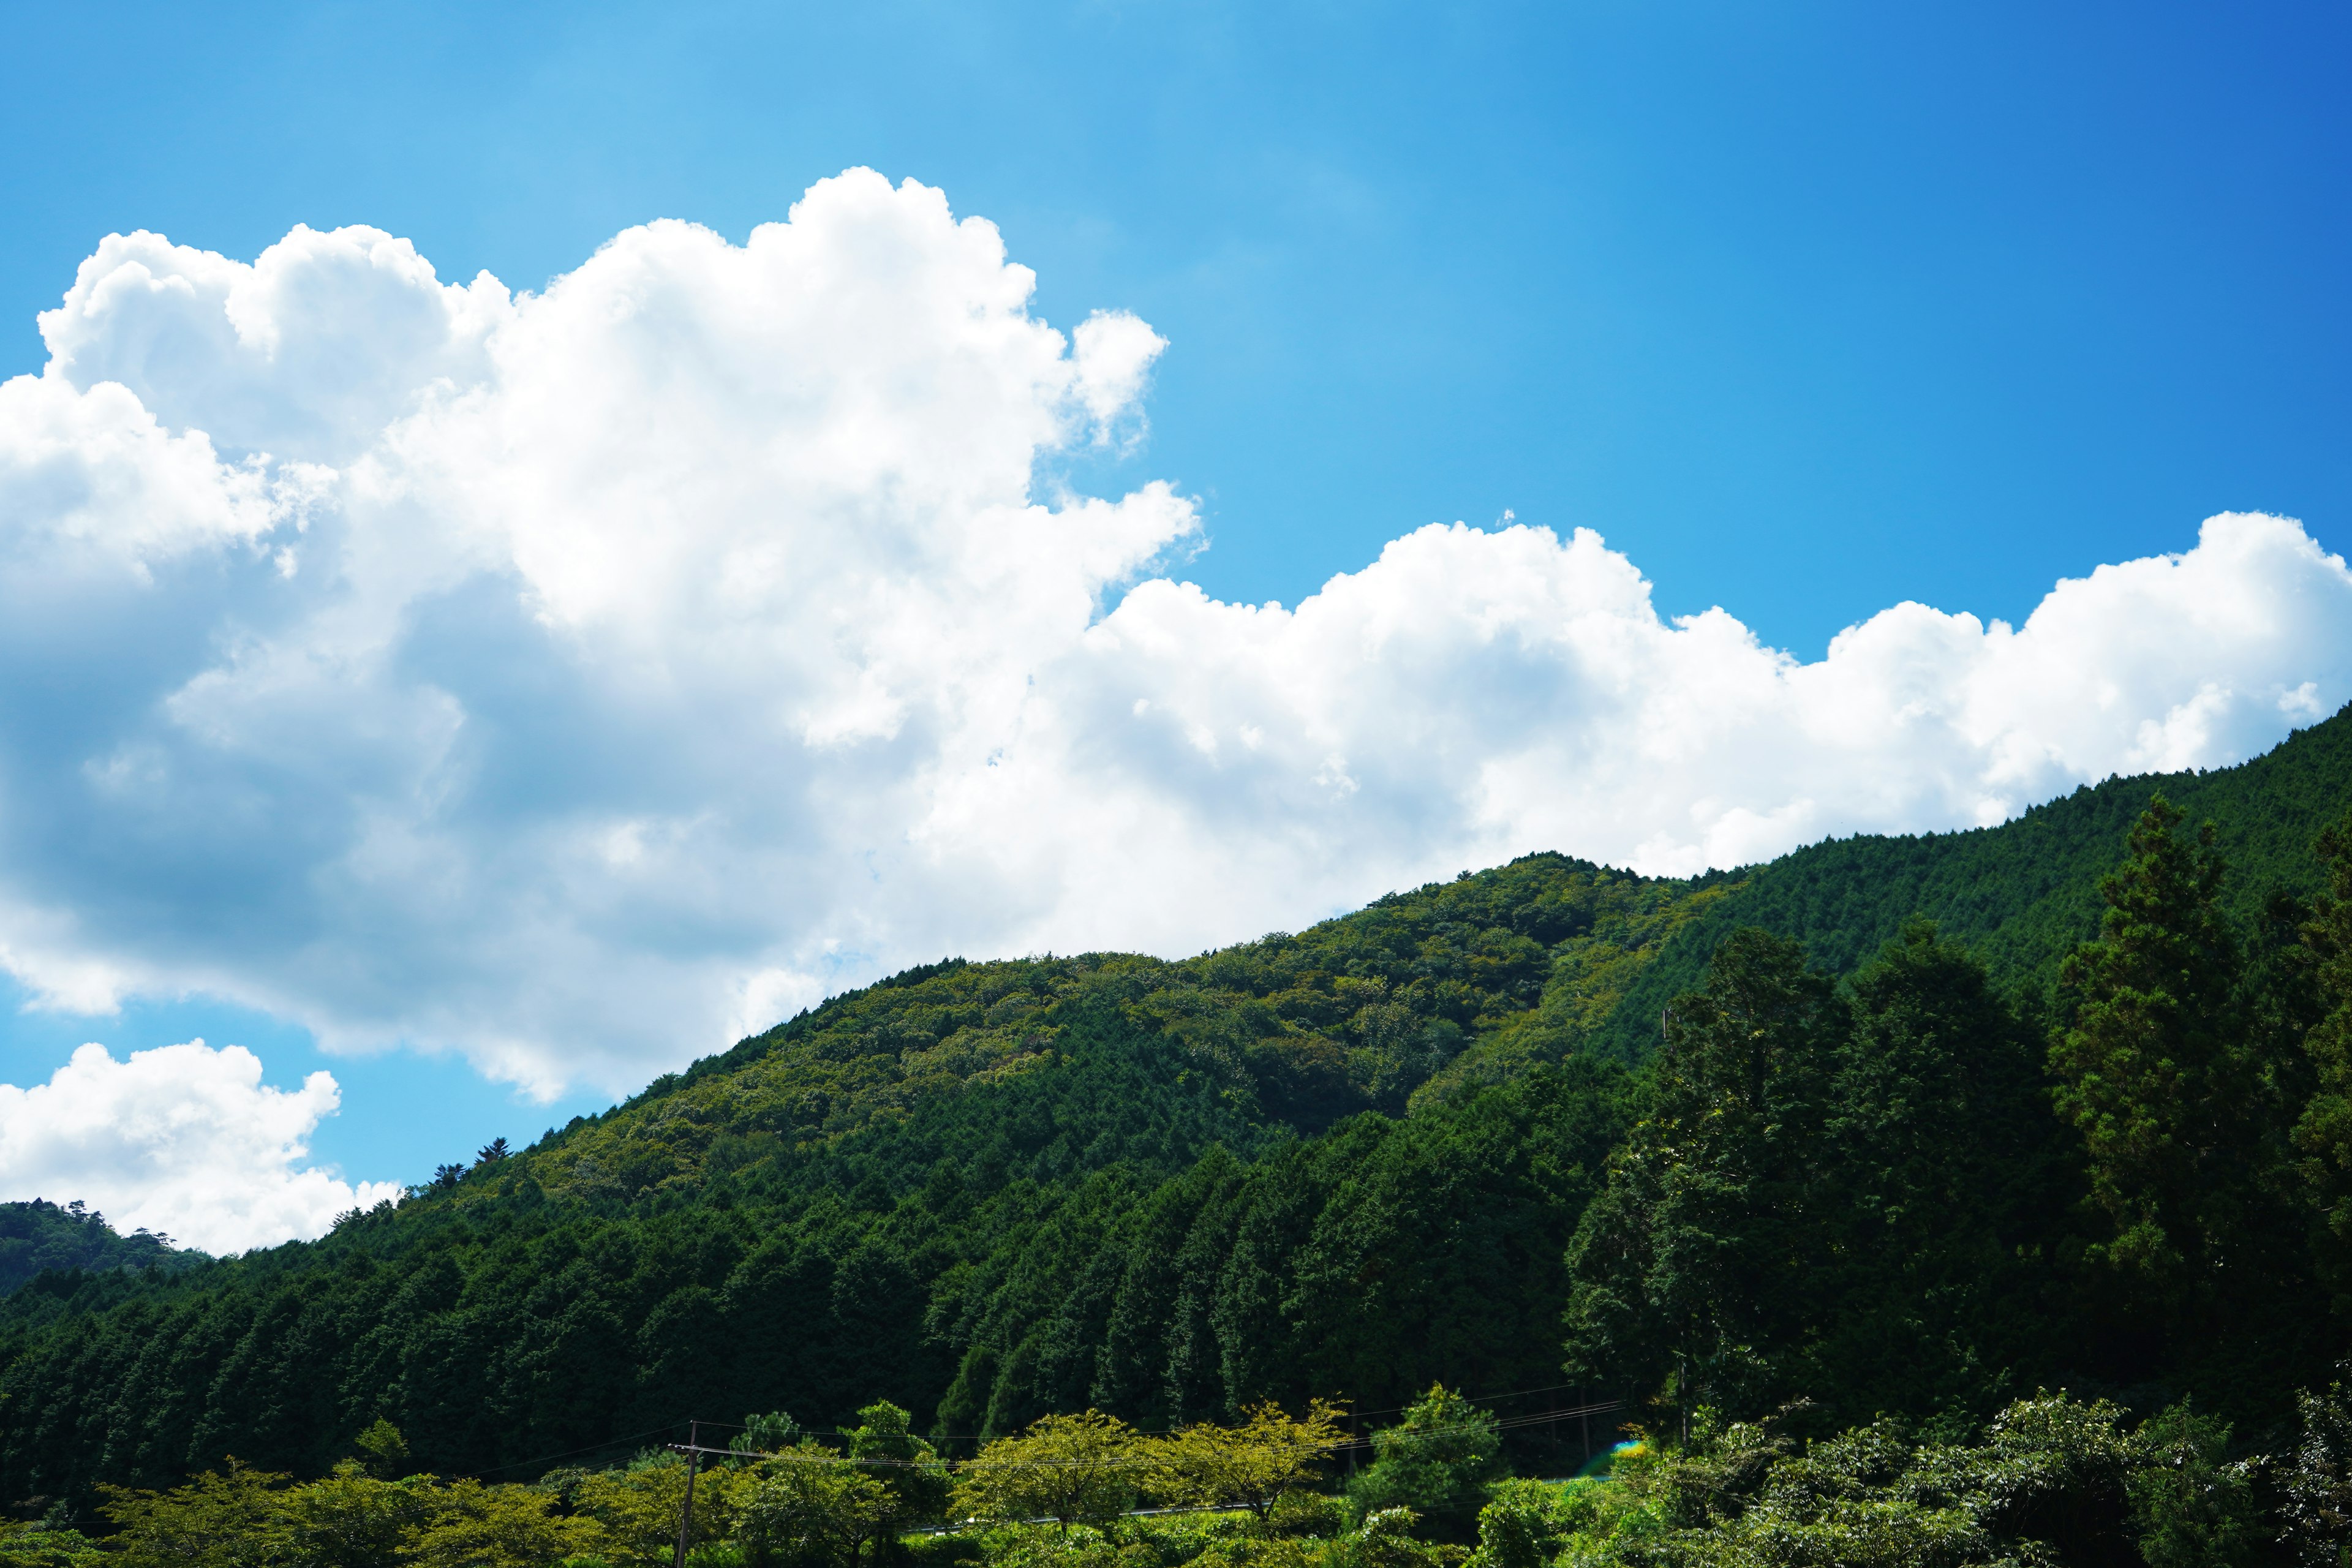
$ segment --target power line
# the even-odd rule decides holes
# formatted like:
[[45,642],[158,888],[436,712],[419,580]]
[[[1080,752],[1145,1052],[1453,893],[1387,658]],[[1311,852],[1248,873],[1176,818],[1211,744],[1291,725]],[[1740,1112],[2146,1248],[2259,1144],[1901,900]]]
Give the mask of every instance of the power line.
[[553,1460],[619,1447],[636,1440],[671,1431],[677,1425],[687,1424],[687,1418],[682,1417],[655,1427],[536,1458],[511,1462],[480,1470],[479,1475],[491,1475],[512,1469],[545,1464]]
[[[667,1447],[681,1454],[707,1455],[749,1462],[848,1465],[886,1468],[926,1468],[953,1465],[957,1469],[1149,1468],[1162,1462],[1149,1455],[1112,1456],[1089,1459],[907,1459],[794,1450],[775,1453],[674,1443]],[[1517,1428],[1565,1418],[1605,1413],[1622,1408],[1623,1402],[1612,1400],[1496,1419],[1493,1430]],[[1416,1443],[1453,1438],[1466,1428],[1465,1424],[1416,1431],[1391,1428],[1381,1435],[1391,1443]],[[1334,1455],[1373,1447],[1370,1437],[1318,1445],[1319,1453]],[[1016,1437],[992,1441],[1020,1441]]]

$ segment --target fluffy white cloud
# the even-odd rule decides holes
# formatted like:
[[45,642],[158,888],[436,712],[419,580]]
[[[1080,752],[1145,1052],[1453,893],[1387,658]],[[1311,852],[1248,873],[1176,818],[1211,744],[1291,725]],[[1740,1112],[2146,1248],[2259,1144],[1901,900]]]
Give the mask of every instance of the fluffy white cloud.
[[631,229],[539,295],[442,284],[409,246],[374,230],[296,231],[250,266],[140,235],[106,240],[43,326],[51,362],[0,389],[0,961],[57,1005],[90,1010],[128,991],[209,991],[310,1024],[331,1047],[456,1048],[513,1081],[624,1088],[840,985],[919,957],[1111,946],[1188,952],[1540,847],[1673,872],[1757,859],[1830,832],[1974,826],[2110,772],[2239,761],[2352,697],[2352,574],[2288,520],[2219,516],[2194,549],[2063,582],[2020,627],[1903,604],[1848,631],[1814,664],[1767,648],[1727,612],[1662,619],[1637,569],[1591,532],[1426,528],[1292,608],[1221,604],[1157,571],[1198,542],[1192,505],[1162,483],[1108,499],[1061,494],[1039,480],[1057,453],[1133,441],[1159,337],[1130,315],[1097,314],[1066,336],[1028,313],[1033,280],[985,221],[954,218],[940,193],[859,171],[825,183],[740,247],[683,223]]
[[312,1129],[339,1107],[339,1090],[331,1074],[317,1071],[293,1093],[262,1085],[259,1060],[239,1046],[215,1051],[200,1040],[133,1053],[118,1062],[102,1045],[84,1045],[47,1083],[25,1089],[0,1083],[0,1189],[12,1196],[87,1201],[123,1231],[141,1226],[216,1253],[321,1234],[339,1212],[400,1197],[396,1184],[362,1182],[356,1188],[325,1171],[299,1166]]

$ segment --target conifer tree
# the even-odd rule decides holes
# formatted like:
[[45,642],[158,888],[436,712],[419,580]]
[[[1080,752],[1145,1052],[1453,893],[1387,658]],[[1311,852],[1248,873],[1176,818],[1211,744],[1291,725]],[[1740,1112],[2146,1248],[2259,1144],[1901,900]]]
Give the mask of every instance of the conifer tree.
[[1770,1352],[1795,1341],[1817,1310],[1802,1281],[1819,1263],[1829,1232],[1822,1123],[1838,1048],[1849,1027],[1848,1011],[1830,978],[1810,968],[1798,943],[1751,929],[1731,936],[1714,957],[1705,991],[1678,998],[1667,1010],[1647,1108],[1570,1247],[1569,1369],[1580,1378],[1671,1386],[1685,1415],[1701,1402],[1745,1411],[1780,1398]]
[[2321,833],[2316,846],[2328,886],[2309,907],[2301,929],[2303,963],[2311,984],[2314,1019],[2303,1038],[2315,1082],[2293,1131],[2303,1172],[2318,1208],[2317,1247],[2320,1268],[2340,1301],[2352,1301],[2352,808]]
[[2130,832],[2126,862],[2100,883],[2106,905],[2098,939],[2079,947],[2063,963],[2063,983],[2080,995],[2079,1010],[2051,1050],[2059,1108],[2084,1137],[2093,1198],[2112,1226],[2093,1253],[2170,1297],[2211,1270],[2248,1219],[2247,1161],[2256,1138],[2247,1121],[2261,1078],[2237,995],[2242,957],[2218,903],[2226,868],[2209,823],[2191,837],[2178,832],[2185,815],[2158,795]]

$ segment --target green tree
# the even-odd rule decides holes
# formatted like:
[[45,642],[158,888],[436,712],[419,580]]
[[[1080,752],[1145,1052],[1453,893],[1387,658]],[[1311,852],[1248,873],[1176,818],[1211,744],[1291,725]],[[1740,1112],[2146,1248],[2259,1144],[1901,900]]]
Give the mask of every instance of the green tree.
[[1471,1561],[1473,1568],[1549,1568],[1573,1533],[1575,1520],[1559,1486],[1549,1482],[1521,1479],[1496,1482],[1478,1518],[1477,1548]]
[[2328,887],[2314,902],[2302,930],[2321,1015],[2303,1038],[2315,1072],[2316,1084],[2294,1127],[2294,1142],[2305,1157],[2305,1172],[2319,1200],[2325,1239],[2323,1254],[2338,1297],[2352,1300],[2352,809],[2322,832],[2317,847]]
[[[489,1485],[465,1478],[433,1495],[431,1514],[414,1528],[406,1540],[405,1560],[420,1568],[543,1568],[584,1552],[599,1542],[597,1528],[589,1517],[559,1515],[554,1496],[537,1488],[520,1485]],[[327,1568],[344,1568],[332,1559],[326,1559]]]
[[398,1568],[415,1533],[430,1523],[439,1502],[430,1478],[417,1478],[418,1484],[383,1479],[368,1473],[357,1460],[344,1460],[326,1478],[289,1490],[285,1500],[286,1515],[301,1559],[338,1568]]
[[401,1430],[387,1419],[379,1418],[354,1439],[360,1464],[367,1475],[383,1481],[395,1480],[415,1472],[408,1447]]
[[2246,1047],[2238,1005],[2239,950],[2218,903],[2226,868],[2209,823],[2191,837],[2178,833],[2185,816],[2158,795],[2128,836],[2126,860],[2100,884],[2107,906],[2099,937],[2071,953],[2061,973],[2081,1000],[2073,1025],[2059,1035],[2051,1052],[2059,1107],[2084,1139],[2093,1198],[2111,1221],[2112,1235],[2095,1252],[2170,1293],[2210,1273],[2245,1223],[2246,1162],[2254,1150],[2246,1114],[2256,1100],[2261,1072]]
[[257,1470],[230,1458],[226,1474],[206,1470],[184,1485],[163,1491],[139,1491],[103,1486],[100,1510],[116,1527],[112,1546],[126,1568],[289,1568],[301,1561],[288,1506],[287,1475]]
[[41,1522],[29,1522],[0,1527],[0,1568],[103,1568],[115,1559],[75,1528]]
[[1118,1418],[1090,1409],[1080,1415],[1050,1415],[1035,1421],[1021,1436],[990,1441],[974,1458],[959,1464],[953,1507],[960,1516],[1001,1522],[1051,1519],[1065,1531],[1074,1523],[1101,1524],[1130,1509],[1158,1459],[1146,1440]]
[[1850,982],[1853,1027],[1839,1047],[1822,1153],[1832,1200],[1825,1205],[1830,1244],[1812,1288],[1819,1302],[1792,1384],[1832,1417],[1851,1421],[1887,1410],[1990,1412],[2016,1393],[2011,1381],[2049,1356],[2052,1326],[2065,1320],[2053,1267],[2070,1199],[2079,1191],[2072,1135],[2052,1111],[2041,1039],[1995,991],[1983,967],[1925,920],[1915,920]]
[[[575,1507],[597,1523],[604,1553],[644,1568],[659,1568],[673,1562],[688,1483],[688,1463],[673,1453],[658,1453],[634,1463],[623,1470],[592,1473],[582,1479],[575,1492]],[[733,1526],[733,1504],[743,1473],[715,1468],[696,1477],[689,1548],[722,1539]]]
[[2196,1414],[2185,1403],[2167,1409],[2133,1435],[2136,1467],[2126,1484],[2142,1554],[2150,1568],[2235,1568],[2264,1555],[2261,1507],[2255,1494],[2255,1463],[2228,1459],[2230,1426]]
[[1670,1392],[1685,1418],[1701,1403],[1749,1411],[1770,1408],[1790,1394],[1778,1356],[1808,1334],[1821,1307],[1808,1282],[1822,1265],[1834,1225],[1822,1128],[1832,1078],[1851,1019],[1830,978],[1809,967],[1798,943],[1749,929],[1727,939],[1710,964],[1705,991],[1678,997],[1665,1012],[1661,1052],[1651,1071],[1643,1110],[1569,1248],[1568,1367],[1580,1381],[1626,1381]]
[[813,1440],[805,1440],[793,1449],[764,1462],[740,1511],[736,1535],[750,1568],[854,1568],[867,1542],[885,1540],[899,1505],[898,1498],[878,1476],[847,1462]]
[[2298,1568],[2342,1568],[2352,1560],[2352,1396],[2339,1379],[2324,1394],[2305,1391],[2298,1395],[2299,1435],[2294,1450],[2280,1465],[2282,1543]]
[[729,1448],[735,1452],[753,1456],[780,1453],[795,1446],[802,1437],[801,1427],[782,1410],[747,1415],[742,1430],[729,1441]]
[[1156,1447],[1160,1470],[1153,1488],[1171,1501],[1201,1504],[1240,1504],[1264,1523],[1285,1496],[1313,1487],[1330,1455],[1349,1441],[1339,1425],[1340,1409],[1325,1400],[1311,1401],[1303,1418],[1292,1418],[1271,1400],[1248,1408],[1242,1423],[1232,1427],[1203,1423],[1185,1427]]
[[952,1489],[951,1478],[930,1444],[912,1434],[909,1412],[883,1400],[860,1409],[861,1426],[845,1432],[850,1462],[866,1468],[890,1494],[890,1508],[883,1528],[890,1532],[938,1521],[944,1516]]
[[1443,1385],[1433,1385],[1425,1395],[1404,1411],[1399,1424],[1372,1433],[1374,1460],[1348,1484],[1347,1495],[1351,1510],[1361,1521],[1391,1509],[1409,1509],[1443,1529],[1467,1536],[1474,1524],[1486,1485],[1500,1470],[1500,1437],[1495,1416]]

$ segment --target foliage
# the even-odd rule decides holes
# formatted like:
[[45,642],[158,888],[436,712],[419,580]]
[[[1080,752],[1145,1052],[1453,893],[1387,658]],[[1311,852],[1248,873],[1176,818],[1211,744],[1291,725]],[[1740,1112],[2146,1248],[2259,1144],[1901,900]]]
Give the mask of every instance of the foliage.
[[2170,1407],[2141,1428],[2134,1438],[2137,1466],[2126,1484],[2142,1554],[2150,1568],[2227,1568],[2256,1561],[2265,1536],[2255,1493],[2256,1461],[2229,1458],[2230,1426],[2194,1413],[2184,1404]]
[[[1000,1502],[947,1534],[910,1537],[883,1474],[906,1460],[815,1443],[704,1475],[692,1560],[700,1568],[851,1568],[890,1561],[919,1568],[2057,1568],[2058,1564],[2225,1565],[2278,1561],[2341,1564],[2347,1543],[2343,1459],[2351,1421],[2340,1385],[2303,1398],[2303,1441],[2294,1459],[2274,1462],[2235,1452],[2227,1426],[2178,1404],[2134,1427],[2120,1406],[2044,1393],[2010,1404],[1969,1439],[1927,1435],[1891,1416],[1807,1442],[1785,1415],[1747,1423],[1693,1410],[1689,1440],[1653,1436],[1623,1449],[1606,1479],[1474,1482],[1496,1459],[1492,1425],[1456,1394],[1437,1389],[1381,1436],[1381,1461],[1446,1469],[1479,1507],[1474,1552],[1445,1540],[1446,1527],[1402,1503],[1370,1509],[1349,1529],[1328,1516],[1337,1500],[1292,1489],[1266,1511],[1119,1518],[1160,1443],[1096,1413],[1056,1418],[961,1466]],[[352,1461],[308,1484],[236,1466],[167,1493],[115,1493],[108,1510],[121,1528],[108,1555],[139,1563],[280,1563],[307,1568],[572,1568],[668,1560],[685,1468],[667,1454],[528,1487],[416,1477],[383,1482]],[[46,1525],[0,1541],[0,1556],[92,1568],[88,1542]],[[1186,1441],[1249,1453],[1282,1416],[1261,1409],[1235,1427],[1194,1426]],[[999,1483],[1010,1474],[1063,1476],[1063,1490],[1040,1526]],[[914,1444],[886,1409],[869,1407],[868,1448]],[[2263,1474],[2281,1471],[2279,1519],[2264,1517]]]
[[[463,1478],[438,1491],[424,1521],[408,1534],[401,1561],[423,1568],[536,1568],[572,1557],[600,1540],[592,1519],[562,1516],[555,1511],[553,1500],[543,1492],[520,1486],[492,1486]],[[631,1537],[619,1554],[622,1560],[653,1563],[668,1561],[666,1555],[629,1552],[628,1546],[642,1546],[641,1538]]]
[[730,1450],[747,1455],[764,1455],[780,1453],[793,1447],[801,1440],[803,1434],[797,1423],[785,1412],[775,1411],[747,1415],[741,1430],[730,1440]]
[[2315,1197],[2324,1231],[2323,1267],[2340,1303],[2352,1302],[2352,807],[2322,834],[2317,845],[2326,868],[2327,888],[2310,903],[2300,934],[2308,960],[2312,1017],[2304,1042],[2316,1071],[2314,1089],[2294,1129],[2294,1142],[2305,1158],[2302,1171]]
[[740,1511],[740,1540],[750,1568],[780,1568],[783,1565],[854,1564],[867,1543],[886,1539],[901,1501],[879,1475],[846,1462],[811,1439],[764,1465]]
[[2125,1267],[2168,1275],[2221,1242],[2238,1218],[2225,1206],[2231,1184],[2215,1179],[2221,1166],[2242,1159],[2248,1139],[2242,1110],[2255,1101],[2259,1067],[2241,1047],[2248,1033],[2236,1011],[2239,949],[2218,905],[2224,872],[2210,824],[2189,842],[2177,834],[2184,816],[2158,795],[2130,836],[2126,864],[2101,882],[2108,905],[2100,937],[2069,955],[2061,978],[2084,997],[2074,1024],[2053,1047],[2052,1061],[2062,1083],[2057,1103],[2084,1137],[2095,1198],[2115,1221],[2116,1236],[2101,1249]]
[[953,1504],[960,1517],[1009,1523],[1051,1519],[1065,1531],[1074,1523],[1101,1523],[1131,1508],[1159,1462],[1130,1426],[1117,1418],[1091,1409],[1080,1414],[1044,1415],[1020,1436],[992,1441],[961,1468]]
[[1442,1529],[1466,1531],[1483,1500],[1483,1486],[1499,1472],[1500,1445],[1495,1416],[1439,1384],[1404,1411],[1401,1422],[1372,1433],[1373,1462],[1350,1481],[1346,1491],[1351,1510],[1366,1525],[1384,1510],[1409,1510]]
[[[417,1486],[389,1479],[358,1461],[345,1460],[326,1478],[288,1492],[283,1506],[298,1559],[335,1563],[340,1568],[393,1568],[407,1560],[408,1549],[417,1534],[434,1522],[436,1497],[430,1485]],[[380,1449],[383,1434],[375,1431]]]
[[[619,1563],[655,1568],[673,1561],[689,1483],[689,1463],[675,1454],[661,1453],[623,1468],[593,1473],[580,1481],[573,1492],[573,1507],[596,1527],[593,1537],[602,1553]],[[689,1548],[718,1542],[731,1533],[744,1479],[739,1472],[718,1468],[692,1476],[694,1503],[688,1542]]]
[[1262,1521],[1270,1520],[1278,1503],[1318,1481],[1323,1463],[1349,1439],[1339,1426],[1340,1411],[1328,1401],[1314,1400],[1302,1419],[1290,1417],[1273,1401],[1263,1401],[1245,1411],[1241,1424],[1231,1427],[1201,1423],[1187,1426],[1154,1447],[1158,1471],[1151,1489],[1171,1502],[1198,1504],[1239,1504]]
[[112,1545],[127,1568],[163,1568],[167,1565],[195,1564],[203,1568],[273,1568],[296,1562],[294,1537],[284,1489],[291,1477],[255,1469],[231,1458],[225,1473],[205,1471],[185,1484],[163,1492],[136,1492],[111,1487],[104,1489],[108,1500],[100,1511],[116,1526]]
[[77,1200],[62,1206],[37,1198],[26,1201],[0,1204],[0,1295],[6,1295],[44,1271],[108,1272],[155,1268],[168,1272],[186,1268],[205,1260],[203,1252],[177,1247],[170,1237],[152,1234],[142,1228],[126,1237],[107,1224],[103,1215]]
[[1594,1035],[1602,1047],[1636,1057],[1655,1038],[1659,1010],[1675,995],[1695,988],[1713,953],[1736,929],[1757,927],[1801,942],[1811,961],[1832,973],[1849,973],[1897,937],[1906,921],[1924,917],[1974,952],[2002,990],[2043,1001],[2054,993],[2063,956],[2097,932],[2102,908],[2098,879],[2114,863],[2116,847],[2156,795],[2161,795],[2194,820],[2217,823],[2216,847],[2238,871],[2238,885],[2223,900],[2232,921],[2251,926],[2273,888],[2306,894],[2320,885],[2308,852],[2319,830],[2352,805],[2352,724],[2340,713],[2241,767],[2210,772],[2113,778],[2034,807],[1999,826],[1962,832],[1829,839],[1747,872],[1725,896],[1671,932],[1629,984]]
[[887,1492],[888,1500],[877,1533],[894,1536],[910,1527],[940,1520],[947,1510],[952,1488],[948,1472],[930,1444],[913,1435],[908,1411],[883,1400],[860,1410],[861,1426],[845,1432],[849,1463],[866,1466]]
[[1607,1481],[1507,1484],[1481,1515],[1479,1568],[1508,1568],[1537,1560],[1568,1568],[1612,1563],[1660,1568],[1933,1568],[2137,1562],[2126,1494],[2166,1447],[2121,1431],[2116,1409],[2045,1395],[2009,1406],[1974,1446],[1915,1441],[1898,1424],[1882,1421],[1807,1445],[1777,1434],[1772,1424],[1723,1424],[1699,1416],[1689,1444],[1648,1443],[1622,1460]]
[[[1223,1426],[1266,1402],[1401,1407],[1435,1383],[1497,1396],[1557,1384],[1563,1304],[1578,1404],[1620,1396],[1696,1486],[1697,1431],[1761,1433],[1742,1473],[1798,1477],[1829,1435],[1886,1415],[1924,1465],[2037,1386],[2108,1390],[2144,1412],[2180,1403],[2282,1456],[2295,1397],[2341,1359],[2352,1289],[2351,819],[2311,856],[2312,836],[2352,805],[2352,718],[2337,718],[2241,770],[2102,785],[1980,833],[1828,843],[1742,874],[1658,880],[1547,855],[1397,895],[1319,926],[1178,962],[1104,953],[929,966],[842,997],[520,1150],[492,1151],[314,1242],[162,1268],[47,1269],[0,1301],[0,1498],[54,1500],[64,1531],[113,1484],[162,1499],[210,1473],[215,1513],[258,1484],[256,1529],[301,1545],[288,1486],[239,1482],[226,1458],[344,1488],[339,1552],[370,1552],[371,1507],[447,1502],[459,1477],[524,1477],[559,1455],[584,1471],[498,1504],[573,1521],[606,1563],[667,1561],[675,1525],[654,1527],[677,1471],[600,1468],[677,1422],[788,1408],[873,1458],[816,1446],[844,1515],[913,1518],[943,1458],[1089,1408],[1148,1432]],[[735,1521],[787,1467],[738,1456],[706,1475],[705,1568],[729,1568],[753,1533]],[[1278,1506],[1197,1548],[1230,1556],[1384,1552],[1391,1533],[1277,1529]],[[1858,1531],[1980,1528],[1998,1540],[2060,1540],[1930,1499],[1877,1497]],[[2132,1555],[2165,1489],[2112,1456],[2088,1492]],[[1501,1460],[1555,1475],[1582,1456],[1549,1441],[1538,1392],[1497,1431]],[[1141,1551],[1138,1526],[1033,1531],[1024,1552]],[[2279,1460],[2246,1472],[2253,1498],[2326,1498],[2325,1471]],[[779,1553],[895,1554],[878,1523],[822,1548],[784,1528]],[[2247,1455],[2181,1437],[2179,1477],[2221,1476]],[[1467,1533],[1476,1492],[1430,1511],[1423,1533]],[[1563,1493],[1563,1510],[1640,1493],[1638,1456],[1625,1485]],[[777,1453],[803,1435],[781,1425],[742,1452]],[[2133,823],[2158,793],[2191,814]],[[1729,1491],[1721,1531],[1759,1505]]]
[[103,1568],[111,1558],[79,1531],[70,1528],[51,1528],[36,1522],[0,1529],[0,1568]]
[[2352,1402],[2339,1380],[2324,1394],[2304,1391],[2298,1395],[2299,1439],[2287,1459],[2278,1467],[2281,1496],[2278,1510],[2282,1539],[2299,1568],[2341,1568],[2352,1556]]
[[388,1420],[380,1417],[355,1437],[353,1445],[358,1451],[360,1467],[371,1477],[382,1481],[394,1480],[414,1471],[405,1438],[397,1427]]
[[1714,962],[1706,990],[1677,999],[1665,1016],[1664,1047],[1650,1079],[1643,1115],[1612,1169],[1607,1189],[1588,1211],[1569,1255],[1573,1281],[1568,1311],[1570,1362],[1583,1375],[1630,1375],[1670,1394],[1686,1410],[1696,1403],[1770,1404],[1770,1353],[1793,1342],[1815,1315],[1808,1278],[1827,1265],[1831,1188],[1819,1165],[1831,1081],[1851,1017],[1831,978],[1809,968],[1797,944],[1754,931],[1736,933]]

